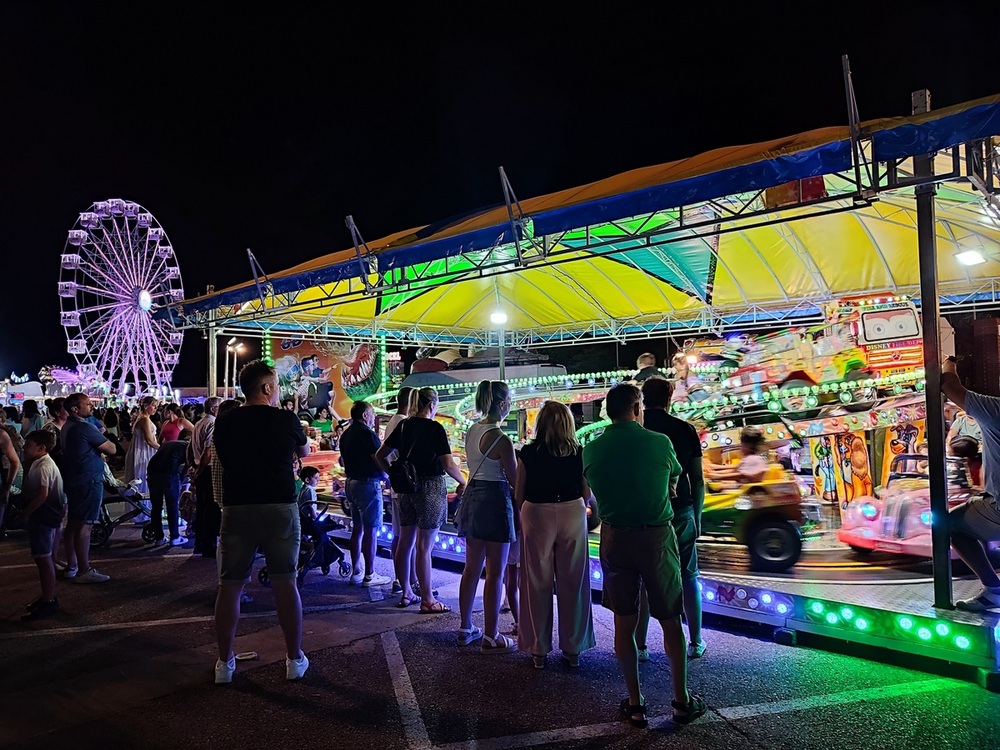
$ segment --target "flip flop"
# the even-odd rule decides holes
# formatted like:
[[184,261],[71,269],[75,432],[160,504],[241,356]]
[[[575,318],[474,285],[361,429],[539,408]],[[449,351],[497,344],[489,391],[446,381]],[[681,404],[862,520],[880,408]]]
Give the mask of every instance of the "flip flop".
[[451,608],[440,601],[435,601],[433,605],[427,606],[421,603],[419,614],[438,614],[451,612]]
[[415,597],[412,598],[403,596],[400,601],[394,607],[403,609],[419,601],[419,599]]

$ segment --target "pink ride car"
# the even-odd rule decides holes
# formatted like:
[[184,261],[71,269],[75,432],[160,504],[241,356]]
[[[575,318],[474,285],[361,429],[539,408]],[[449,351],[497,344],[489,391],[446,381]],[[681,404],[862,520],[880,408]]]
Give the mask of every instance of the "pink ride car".
[[[856,554],[867,555],[875,551],[881,551],[927,558],[932,557],[931,533],[931,516],[926,456],[905,454],[893,458],[890,476],[879,497],[861,497],[850,502],[844,513],[841,527],[838,531],[838,540],[848,545]],[[964,502],[974,494],[965,460],[949,457],[947,461],[948,496],[949,508]]]

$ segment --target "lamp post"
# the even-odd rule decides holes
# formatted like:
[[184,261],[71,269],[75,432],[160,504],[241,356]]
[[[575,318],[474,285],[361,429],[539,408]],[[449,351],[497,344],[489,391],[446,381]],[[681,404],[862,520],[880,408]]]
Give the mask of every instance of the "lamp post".
[[490,320],[492,324],[499,327],[499,334],[498,338],[499,344],[499,380],[505,381],[505,363],[504,359],[505,331],[504,327],[508,319],[507,314],[501,310],[497,310],[490,314]]
[[233,356],[233,370],[232,374],[233,398],[235,398],[237,394],[238,361],[239,353],[244,349],[244,344],[242,342],[234,344],[231,349]]
[[236,343],[237,339],[233,337],[226,343],[226,352],[224,356],[224,367],[223,390],[223,399],[229,399],[229,361],[228,352],[231,351],[231,347]]

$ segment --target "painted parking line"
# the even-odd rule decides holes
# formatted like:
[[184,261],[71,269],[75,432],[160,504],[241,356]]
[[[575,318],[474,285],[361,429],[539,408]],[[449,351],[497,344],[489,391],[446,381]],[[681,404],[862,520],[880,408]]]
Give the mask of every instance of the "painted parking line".
[[[91,632],[138,629],[176,625],[205,623],[214,621],[214,615],[188,617],[113,623],[96,624],[84,626],[30,630],[14,633],[0,634],[0,641],[21,639],[42,636],[67,635]],[[331,605],[303,607],[303,614],[313,614],[329,612],[358,607],[366,602],[358,601]],[[261,612],[241,613],[241,619],[277,617],[276,611],[270,610]]]
[[[711,712],[697,723],[717,723],[737,721],[761,716],[788,713],[860,702],[867,702],[949,690],[979,690],[975,685],[947,679],[930,679],[881,687],[861,689],[795,699],[728,707]],[[511,750],[559,742],[579,741],[631,732],[629,725],[619,721],[588,725],[501,737],[478,739],[436,745],[433,750]],[[650,723],[653,728],[663,728],[673,724],[668,715],[652,719]]]
[[408,674],[398,640],[393,630],[381,634],[381,639],[394,691],[399,708],[405,735],[410,750],[429,750],[433,747],[423,720],[413,687]]

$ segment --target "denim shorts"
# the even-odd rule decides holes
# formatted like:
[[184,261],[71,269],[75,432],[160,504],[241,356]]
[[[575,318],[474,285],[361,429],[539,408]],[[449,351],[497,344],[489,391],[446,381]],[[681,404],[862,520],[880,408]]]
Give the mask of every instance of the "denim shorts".
[[33,523],[29,521],[26,525],[26,529],[28,536],[31,556],[37,559],[51,556],[54,550],[54,544],[57,528]]
[[456,524],[460,536],[488,542],[501,543],[513,543],[516,539],[514,528],[512,504],[510,488],[507,482],[471,480],[462,498],[456,517]]
[[373,528],[380,526],[383,520],[383,495],[381,481],[376,479],[348,479],[345,488],[347,498],[351,506],[351,516],[354,524],[359,524],[364,527]]
[[99,478],[83,484],[66,484],[64,488],[67,501],[67,519],[88,524],[96,523],[100,517],[100,512],[104,493],[103,480]]
[[676,536],[679,555],[681,581],[692,581],[697,579],[699,575],[698,555],[696,543],[697,537],[695,520],[693,507],[675,512],[672,523]]
[[221,582],[229,584],[242,584],[249,578],[258,547],[262,550],[267,565],[269,578],[275,580],[296,578],[301,535],[299,509],[295,503],[233,505],[223,507],[219,547]]

